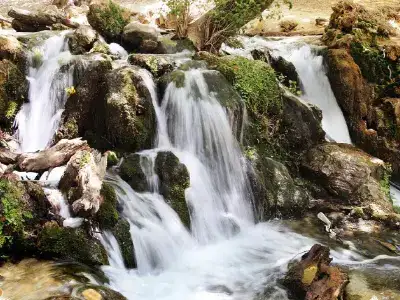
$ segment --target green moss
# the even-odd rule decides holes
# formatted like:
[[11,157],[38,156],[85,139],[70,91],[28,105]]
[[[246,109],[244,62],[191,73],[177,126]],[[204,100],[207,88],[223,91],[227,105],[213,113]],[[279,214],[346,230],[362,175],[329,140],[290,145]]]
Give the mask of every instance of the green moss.
[[370,82],[385,85],[390,82],[391,78],[395,72],[395,68],[385,57],[384,53],[377,48],[372,46],[368,44],[357,42],[353,42],[351,45],[351,54],[357,64],[360,68],[363,76]]
[[107,167],[111,167],[117,165],[119,161],[118,157],[116,153],[112,151],[108,151],[107,156]]
[[83,151],[81,158],[79,162],[80,168],[82,168],[87,164],[90,162],[91,155],[89,151]]
[[22,199],[24,192],[23,187],[19,183],[11,182],[5,179],[0,179],[0,210],[1,214],[0,223],[0,249],[12,245],[14,238],[18,237],[24,234],[24,226],[28,219],[32,219],[32,215],[24,206]]
[[235,48],[244,49],[244,45],[243,44],[239,39],[234,37],[229,37],[231,38],[228,38],[225,42],[226,45],[232,48]]
[[250,60],[242,57],[219,57],[205,53],[201,53],[200,58],[204,59],[209,63],[210,67],[219,71],[233,84],[234,88],[238,91],[245,103],[248,110],[256,115],[263,114],[268,110],[279,111],[282,109],[281,95],[280,92],[277,79],[274,71],[266,62]]
[[136,267],[136,264],[134,251],[134,247],[130,232],[130,227],[129,222],[123,219],[119,219],[112,231],[120,247],[122,256],[124,260],[125,266],[128,268],[132,268]]
[[393,206],[393,208],[395,212],[395,213],[400,214],[400,206]]
[[34,48],[33,50],[31,59],[32,67],[37,69],[42,65],[43,61],[43,54],[41,50],[37,48]]
[[176,87],[179,88],[183,88],[185,84],[185,73],[182,71],[177,70],[177,71],[172,72],[169,77],[171,82],[174,82]]
[[129,20],[126,16],[126,13],[122,7],[110,0],[107,5],[106,5],[100,9],[96,8],[95,12],[96,16],[96,21],[99,23],[94,27],[101,32],[100,33],[104,34],[108,37],[115,37],[119,35],[123,32],[124,27],[128,24]]
[[74,138],[78,136],[79,135],[77,122],[76,122],[75,118],[71,118],[65,123],[64,127],[66,131],[64,134],[64,138]]
[[354,208],[353,209],[353,213],[356,217],[361,218],[365,217],[364,216],[364,212],[362,207],[356,207]]
[[390,182],[391,172],[392,174],[391,166],[387,164],[382,180],[380,181],[380,185],[382,192],[386,195],[388,199],[391,199],[390,188]]
[[11,101],[8,103],[8,107],[5,113],[5,117],[11,120],[16,114],[18,109],[18,105],[15,101]]
[[158,71],[158,65],[157,58],[153,56],[150,56],[147,60],[147,64],[150,69],[150,71],[154,74],[156,74]]
[[69,228],[61,227],[54,222],[46,223],[38,237],[38,247],[41,254],[45,257],[57,258],[71,260],[81,262],[90,265],[103,265],[108,264],[108,260],[106,252],[102,245],[96,240],[92,238],[81,228]]
[[117,197],[114,189],[111,185],[107,183],[103,183],[101,191],[101,195],[103,196],[103,202],[100,207],[96,215],[95,219],[99,225],[100,229],[104,230],[113,228],[117,224],[119,215],[116,209],[117,205]]

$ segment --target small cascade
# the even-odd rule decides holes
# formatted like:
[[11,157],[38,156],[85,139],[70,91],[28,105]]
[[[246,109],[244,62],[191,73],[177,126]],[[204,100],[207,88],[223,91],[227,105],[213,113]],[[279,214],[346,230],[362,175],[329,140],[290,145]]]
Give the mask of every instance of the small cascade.
[[73,86],[73,69],[69,64],[72,57],[69,51],[64,31],[61,35],[51,36],[42,46],[35,49],[31,56],[31,64],[28,77],[29,83],[29,102],[24,104],[16,116],[15,123],[17,130],[16,134],[20,143],[21,152],[32,152],[46,148],[53,137],[58,125],[67,97],[66,88]]
[[250,52],[255,49],[266,49],[274,57],[282,57],[294,65],[299,77],[303,94],[301,98],[310,103],[314,104],[322,110],[323,117],[322,126],[330,139],[337,142],[346,143],[351,143],[351,140],[345,119],[332,90],[325,70],[323,56],[319,54],[312,46],[302,41],[300,37],[290,38],[284,38],[276,40],[270,40],[257,37],[252,38],[244,38],[245,49],[232,49],[225,46],[225,50],[230,53],[251,58]]

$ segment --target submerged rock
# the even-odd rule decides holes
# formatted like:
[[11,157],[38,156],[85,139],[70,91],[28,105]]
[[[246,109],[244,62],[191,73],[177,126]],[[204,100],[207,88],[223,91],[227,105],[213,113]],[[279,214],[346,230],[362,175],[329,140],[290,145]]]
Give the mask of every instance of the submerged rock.
[[113,1],[107,0],[95,0],[97,1],[92,1],[87,17],[89,24],[103,37],[109,42],[120,42],[121,38],[124,28],[129,22],[130,16],[130,12],[126,10]]
[[299,262],[294,262],[289,265],[289,269],[283,281],[284,286],[287,287],[292,296],[298,299],[312,300],[313,299],[329,300],[336,299],[342,299],[344,294],[344,290],[348,282],[348,276],[339,267],[329,266],[332,260],[329,256],[330,253],[329,248],[316,244],[305,254],[304,254]]
[[327,143],[318,146],[309,151],[305,157],[302,167],[305,175],[321,185],[342,204],[347,205],[369,206],[374,208],[383,213],[388,213],[393,212],[392,204],[390,200],[389,191],[389,180],[390,172],[384,162],[365,153],[350,145],[345,144]]
[[190,228],[190,213],[185,198],[185,191],[190,185],[190,177],[185,165],[181,163],[177,157],[171,152],[158,152],[155,162],[155,171],[158,176],[160,185],[160,192],[164,197],[166,201],[176,212],[184,225],[188,228]]

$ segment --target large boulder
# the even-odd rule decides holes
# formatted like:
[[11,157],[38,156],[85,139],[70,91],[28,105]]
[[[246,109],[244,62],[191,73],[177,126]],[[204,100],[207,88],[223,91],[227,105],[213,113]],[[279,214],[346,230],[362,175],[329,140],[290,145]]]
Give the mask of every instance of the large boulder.
[[101,36],[105,38],[107,42],[121,42],[121,36],[123,32],[124,28],[129,22],[130,16],[130,12],[120,6],[116,3],[110,0],[95,0],[97,1],[92,1],[87,17],[89,23]]
[[258,220],[263,221],[267,220],[273,217],[283,217],[299,216],[307,209],[310,197],[304,188],[298,186],[292,178],[288,170],[283,164],[268,157],[259,157],[255,154],[249,158],[252,163],[252,169],[249,177],[254,196],[256,215]]
[[70,51],[74,54],[83,54],[90,51],[92,48],[98,37],[96,31],[95,31],[89,26],[80,26],[79,28],[75,30],[73,34],[69,37],[69,42],[68,40]]
[[141,23],[137,21],[133,21],[126,26],[123,30],[123,36],[122,34],[123,43],[126,47],[131,50],[135,50],[142,53],[150,53],[155,51],[158,47],[158,34],[159,36],[158,30],[154,27],[150,25]]
[[149,186],[145,175],[142,169],[142,164],[147,163],[146,158],[141,156],[140,154],[132,153],[124,157],[119,169],[119,173],[122,179],[126,181],[135,191],[140,192],[145,192],[150,190],[150,186]]
[[375,158],[350,145],[333,143],[324,143],[310,150],[305,157],[302,164],[303,174],[318,183],[328,191],[338,205],[363,206],[384,213],[389,213],[393,212],[392,202],[390,201],[389,188],[389,180],[390,172],[385,164],[382,160]]
[[150,93],[137,69],[133,67],[121,67],[107,74],[106,114],[107,138],[110,143],[116,147],[129,151],[137,151],[143,149],[150,148],[154,138],[156,121],[155,118],[155,113]]

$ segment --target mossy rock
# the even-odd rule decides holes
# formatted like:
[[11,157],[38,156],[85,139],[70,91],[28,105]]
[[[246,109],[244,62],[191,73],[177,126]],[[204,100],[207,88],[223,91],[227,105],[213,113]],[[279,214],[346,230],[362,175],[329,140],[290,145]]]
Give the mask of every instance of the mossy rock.
[[14,63],[10,61],[5,59],[5,60],[0,61],[0,126],[4,129],[10,130],[13,124],[14,118],[20,107],[28,97],[28,84],[24,74],[20,70]]
[[116,193],[112,185],[104,182],[100,193],[103,197],[103,201],[95,217],[96,222],[99,224],[100,229],[104,230],[108,230],[113,228],[117,224],[119,216],[117,209],[117,198]]
[[183,224],[189,228],[190,228],[190,214],[185,197],[185,191],[190,185],[190,177],[185,165],[181,163],[177,157],[171,152],[158,152],[155,162],[155,171],[159,178],[160,186],[160,192],[164,197],[167,203],[173,208],[180,218]]
[[38,249],[42,257],[53,258],[76,261],[89,265],[104,265],[108,264],[107,254],[100,242],[87,234],[84,229],[78,228],[68,228],[60,227],[56,222],[47,222],[44,226],[38,237]]
[[107,167],[109,168],[114,166],[118,164],[119,160],[118,156],[117,155],[114,151],[108,151],[107,154]]
[[139,66],[146,69],[152,73],[154,77],[159,77],[166,73],[173,71],[175,65],[172,59],[165,55],[147,54],[131,54],[128,58],[129,63]]
[[256,114],[263,114],[268,110],[277,113],[281,110],[282,106],[281,99],[281,95],[276,76],[274,71],[269,65],[262,61],[255,61],[240,57],[231,56],[219,57],[206,52],[198,52],[197,57],[206,61],[210,68],[220,71],[239,93],[244,101],[249,112]]
[[149,187],[147,182],[146,177],[141,167],[141,161],[143,158],[138,154],[130,154],[124,157],[119,169],[119,173],[122,179],[126,181],[136,192],[143,192],[148,191]]
[[107,74],[106,114],[106,131],[107,140],[117,149],[134,152],[150,148],[154,139],[155,129],[155,113],[150,93],[143,83],[143,80],[134,67],[122,67]]
[[87,16],[89,24],[105,38],[109,42],[120,42],[122,33],[124,28],[129,22],[130,16],[130,12],[120,6],[116,3],[110,0],[99,0],[93,2],[90,6]]
[[120,218],[116,224],[111,231],[115,237],[119,245],[124,262],[127,268],[136,268],[135,252],[133,243],[132,238],[130,232],[130,225],[128,221],[124,219]]
[[158,48],[157,53],[168,54],[173,54],[181,52],[186,50],[189,51],[193,52],[196,50],[194,44],[193,46],[193,42],[188,39],[172,39],[171,36],[163,36],[158,38]]

